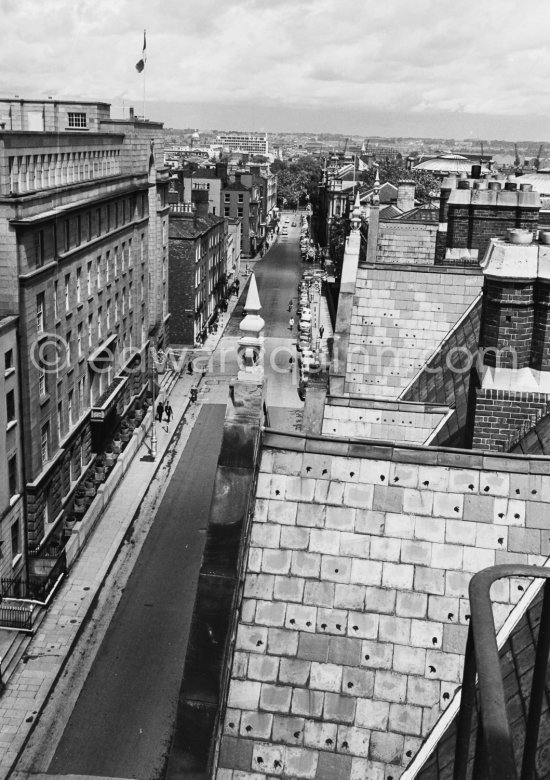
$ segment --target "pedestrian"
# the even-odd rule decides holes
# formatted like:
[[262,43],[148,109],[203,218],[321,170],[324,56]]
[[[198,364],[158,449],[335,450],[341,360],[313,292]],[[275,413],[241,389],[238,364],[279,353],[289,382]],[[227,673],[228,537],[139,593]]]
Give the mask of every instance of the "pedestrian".
[[324,328],[324,327],[322,324],[319,329],[319,335],[321,339],[323,338]]
[[166,416],[166,422],[170,424],[173,415],[173,411],[171,405],[167,402],[164,408],[164,412]]
[[162,419],[164,411],[164,405],[162,401],[159,401],[156,408],[156,418],[158,422],[162,422]]
[[294,326],[294,318],[291,317],[289,320],[289,329],[291,332]]
[[187,368],[187,372],[189,375],[193,375],[193,364],[192,360],[188,362]]
[[293,368],[293,366],[294,360],[292,356],[290,356],[289,361],[289,371],[292,372]]
[[293,304],[292,300],[290,300],[288,306],[288,311],[291,312]]

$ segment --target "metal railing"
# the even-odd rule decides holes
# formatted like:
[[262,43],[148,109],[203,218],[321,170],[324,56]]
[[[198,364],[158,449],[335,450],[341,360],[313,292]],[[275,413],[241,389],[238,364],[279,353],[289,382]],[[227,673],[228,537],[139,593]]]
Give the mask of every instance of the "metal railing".
[[[550,647],[550,569],[535,566],[505,564],[490,567],[472,576],[469,588],[470,608],[470,620],[465,659],[460,710],[458,717],[454,770],[454,780],[464,780],[469,777],[491,780],[532,780],[535,776],[535,770],[539,730],[546,680]],[[506,699],[490,593],[491,584],[507,576],[545,579],[542,607],[526,721],[525,737],[520,773],[516,764],[512,734],[506,706]],[[473,749],[471,743],[476,716],[478,725]]]
[[19,607],[12,606],[4,602],[0,604],[0,626],[4,628],[10,628],[22,631],[31,631],[33,619],[33,605],[26,604]]
[[[66,573],[67,568],[65,551],[61,551],[54,563],[49,569],[45,576],[31,575],[26,579],[22,578],[0,578],[0,602],[2,598],[26,599],[45,603],[49,594],[53,589],[60,576]],[[53,558],[49,557],[43,559],[50,563]],[[41,557],[39,555],[34,558],[36,560]]]

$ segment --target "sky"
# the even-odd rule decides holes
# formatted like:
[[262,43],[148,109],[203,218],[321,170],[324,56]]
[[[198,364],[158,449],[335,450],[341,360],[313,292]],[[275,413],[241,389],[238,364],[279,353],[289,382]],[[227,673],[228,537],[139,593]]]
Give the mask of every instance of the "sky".
[[[543,0],[331,0],[0,0],[2,39],[0,50],[0,97],[79,99],[108,101],[117,117],[132,104],[140,115],[144,104],[146,117],[176,128],[327,132],[361,135],[446,137],[461,139],[550,140],[550,45],[550,3]],[[147,62],[142,74],[134,68],[142,54],[144,28],[147,32]]]

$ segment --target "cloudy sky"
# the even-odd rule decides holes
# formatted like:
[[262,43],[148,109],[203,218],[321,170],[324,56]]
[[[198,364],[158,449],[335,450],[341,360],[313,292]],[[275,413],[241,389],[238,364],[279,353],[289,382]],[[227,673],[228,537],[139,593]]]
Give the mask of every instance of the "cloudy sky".
[[[113,115],[132,104],[140,114],[146,75],[146,115],[173,127],[344,132],[366,135],[438,136],[461,138],[550,139],[550,3],[543,0],[303,0],[0,0],[3,39],[0,49],[0,96],[98,99],[113,103]],[[135,64],[141,55],[144,27],[147,31],[147,61],[145,74],[137,74]]]

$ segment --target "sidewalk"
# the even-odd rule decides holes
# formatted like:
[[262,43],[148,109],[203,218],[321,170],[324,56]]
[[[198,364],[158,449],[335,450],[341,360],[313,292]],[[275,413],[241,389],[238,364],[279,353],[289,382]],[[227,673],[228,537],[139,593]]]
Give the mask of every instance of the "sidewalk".
[[[165,454],[171,455],[171,443],[178,438],[178,426],[189,406],[189,389],[201,381],[198,377],[182,373],[169,392],[169,386],[174,377],[169,373],[163,377],[161,388],[166,387],[175,414],[171,423],[156,424],[157,446],[157,459],[150,461],[150,432],[148,432],[121,482],[116,489],[108,506],[92,532],[85,547],[62,583],[36,633],[31,639],[24,656],[12,674],[0,698],[0,780],[7,777],[47,699],[50,690],[62,672],[66,660],[77,640],[82,627],[129,528],[138,514],[151,482],[162,465]],[[187,439],[192,425],[185,423],[178,439]],[[196,405],[192,405],[189,416],[195,418]]]

